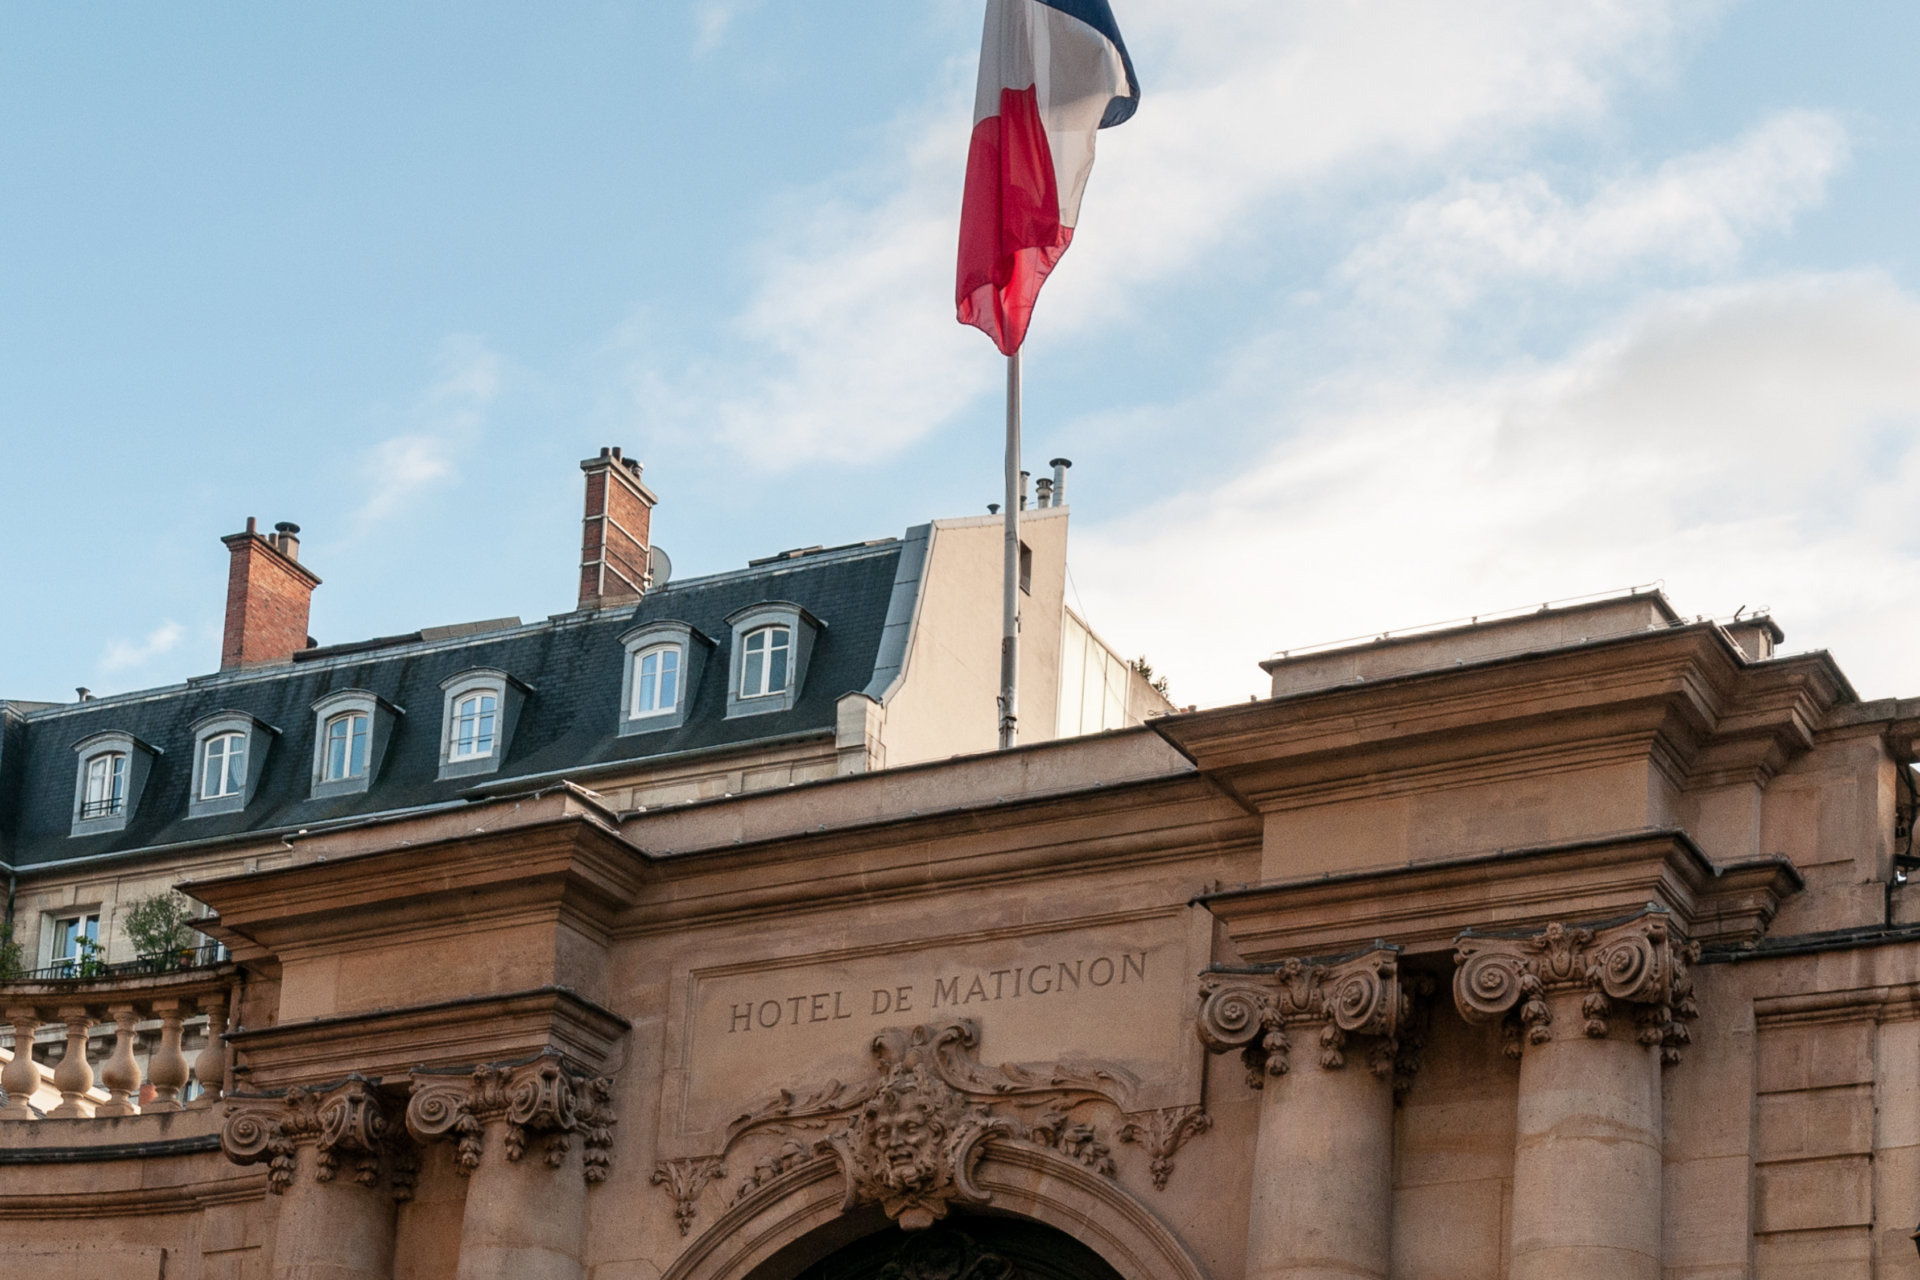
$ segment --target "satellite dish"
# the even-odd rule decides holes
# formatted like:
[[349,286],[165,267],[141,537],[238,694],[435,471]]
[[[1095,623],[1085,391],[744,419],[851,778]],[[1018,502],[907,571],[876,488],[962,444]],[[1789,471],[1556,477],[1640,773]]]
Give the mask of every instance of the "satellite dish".
[[652,587],[657,589],[665,586],[670,580],[672,572],[672,563],[667,553],[658,545],[648,547],[648,569]]

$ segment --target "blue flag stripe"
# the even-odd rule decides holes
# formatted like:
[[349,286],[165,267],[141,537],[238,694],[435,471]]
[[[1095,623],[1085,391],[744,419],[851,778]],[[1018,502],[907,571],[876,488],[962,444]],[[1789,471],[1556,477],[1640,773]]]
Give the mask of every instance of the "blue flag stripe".
[[1129,86],[1129,96],[1112,98],[1098,127],[1105,129],[1124,122],[1134,114],[1140,97],[1140,88],[1131,59],[1120,33],[1108,0],[1038,0],[1044,5],[1076,19],[1093,28],[1114,44],[1121,57]]

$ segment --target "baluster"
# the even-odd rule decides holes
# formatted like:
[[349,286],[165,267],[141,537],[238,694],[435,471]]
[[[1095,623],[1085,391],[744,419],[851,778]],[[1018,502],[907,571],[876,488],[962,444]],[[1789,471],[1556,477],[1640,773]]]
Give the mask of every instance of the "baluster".
[[161,1020],[162,1028],[159,1046],[149,1059],[148,1077],[156,1092],[156,1098],[143,1109],[145,1113],[182,1111],[179,1095],[189,1079],[188,1064],[181,1047],[184,1013],[179,998],[153,1001],[153,1011]]
[[54,1085],[61,1092],[62,1102],[49,1114],[49,1118],[91,1118],[95,1112],[94,1103],[86,1096],[94,1084],[94,1073],[86,1057],[87,1032],[95,1023],[84,1006],[67,1006],[59,1008],[59,1015],[65,1024],[67,1037],[66,1051],[53,1074]]
[[14,1052],[12,1060],[0,1069],[0,1087],[6,1091],[8,1101],[4,1108],[0,1108],[0,1119],[30,1120],[35,1118],[28,1104],[42,1082],[41,1069],[32,1056],[34,1035],[41,1023],[38,1009],[30,1007],[9,1007],[6,1011],[14,1035]]
[[140,1110],[131,1097],[139,1088],[140,1076],[133,1050],[135,1027],[138,1017],[134,1006],[129,1003],[109,1006],[109,1012],[115,1024],[115,1045],[112,1055],[101,1066],[100,1081],[111,1092],[109,1101],[96,1107],[95,1114],[101,1117],[137,1115]]
[[227,1022],[227,992],[221,991],[201,998],[200,1007],[208,1013],[207,1042],[194,1061],[194,1075],[204,1091],[193,1106],[209,1106],[223,1095],[226,1069],[226,1048],[223,1038]]

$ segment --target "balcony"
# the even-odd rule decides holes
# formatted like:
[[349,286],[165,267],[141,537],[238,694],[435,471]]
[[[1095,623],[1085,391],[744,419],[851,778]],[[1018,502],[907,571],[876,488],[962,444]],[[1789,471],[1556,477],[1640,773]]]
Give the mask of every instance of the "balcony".
[[37,1121],[177,1112],[188,1106],[208,1106],[227,1090],[229,1071],[223,1034],[240,979],[238,968],[218,944],[111,965],[84,959],[44,968],[0,984],[0,1089],[6,1094],[0,1120]]

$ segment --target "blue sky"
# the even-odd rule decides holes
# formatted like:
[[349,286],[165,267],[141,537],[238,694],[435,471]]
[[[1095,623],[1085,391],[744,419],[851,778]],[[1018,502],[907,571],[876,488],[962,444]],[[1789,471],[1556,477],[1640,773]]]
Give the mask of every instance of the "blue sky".
[[[512,613],[531,619],[571,607],[583,458],[616,442],[643,460],[660,500],[654,532],[685,575],[788,547],[889,535],[931,516],[975,514],[998,497],[1000,363],[987,341],[951,320],[951,272],[981,0],[796,5],[735,0],[539,5],[7,5],[0,25],[0,697],[52,700],[166,683],[216,666],[227,534],[250,516],[301,523],[322,643]],[[1027,351],[1029,460],[1072,456],[1074,596],[1097,630],[1169,675],[1180,702],[1235,701],[1261,688],[1255,661],[1276,649],[1659,579],[1688,614],[1771,604],[1793,648],[1832,647],[1866,697],[1918,693],[1920,429],[1919,9],[1909,3],[1457,0],[1114,0],[1146,92],[1136,120],[1104,135],[1075,244],[1043,295]]]

